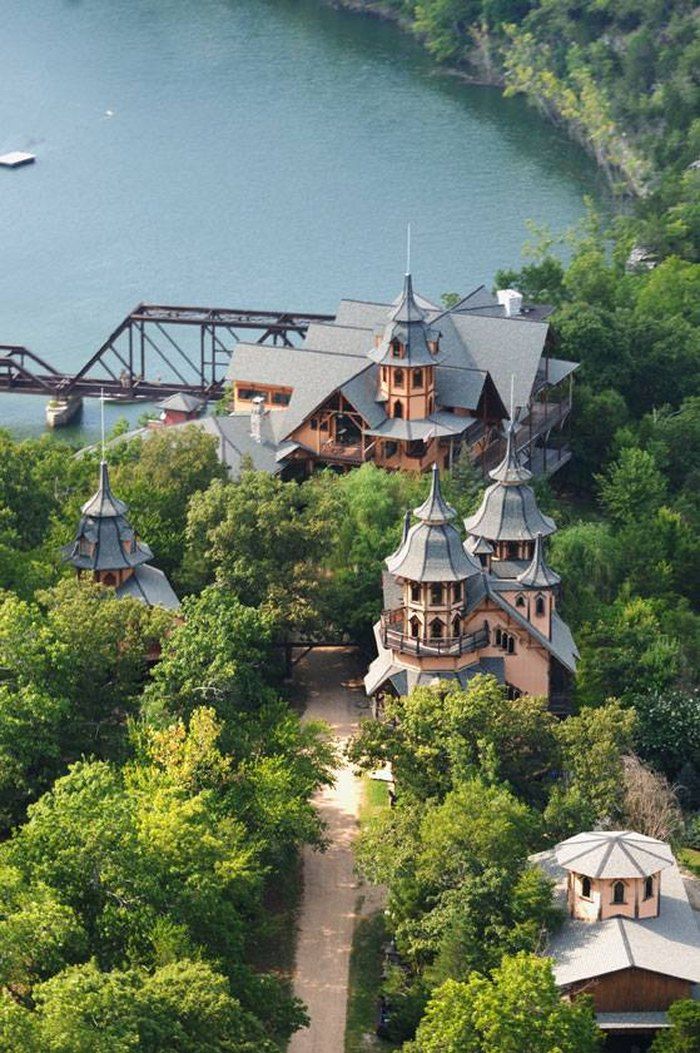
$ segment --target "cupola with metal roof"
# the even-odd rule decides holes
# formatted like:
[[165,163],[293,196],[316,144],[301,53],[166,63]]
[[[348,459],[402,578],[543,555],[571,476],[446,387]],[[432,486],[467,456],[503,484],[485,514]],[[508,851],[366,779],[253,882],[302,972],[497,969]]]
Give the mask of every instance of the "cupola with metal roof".
[[519,584],[533,588],[550,588],[560,584],[561,578],[546,562],[544,556],[543,534],[539,531],[535,540],[535,545],[532,560],[528,566],[518,577]]
[[[506,436],[507,442],[505,457],[490,474],[494,482],[487,488],[478,511],[464,521],[468,533],[477,538],[484,538],[492,542],[534,542],[539,533],[545,538],[557,530],[553,520],[539,510],[533,488],[528,484],[532,474],[521,464],[516,445],[514,424],[510,423]],[[526,558],[531,559],[533,553],[529,550]]]
[[103,460],[100,465],[100,479],[98,489],[82,508],[82,514],[74,541],[62,549],[64,558],[78,570],[97,572],[118,571],[139,566],[152,558],[150,547],[138,539],[126,516],[128,506],[112,494],[107,463]]
[[438,357],[439,332],[428,324],[423,310],[419,307],[414,294],[411,273],[406,273],[401,298],[380,333],[377,346],[369,352],[369,357],[378,364],[409,368],[433,365]]
[[432,471],[431,489],[427,499],[413,511],[419,521],[408,530],[398,550],[386,560],[388,571],[395,576],[417,582],[451,582],[464,580],[481,572],[481,568],[472,555],[465,550],[458,531],[452,522],[456,517],[456,513],[442,495],[438,467],[434,465]]

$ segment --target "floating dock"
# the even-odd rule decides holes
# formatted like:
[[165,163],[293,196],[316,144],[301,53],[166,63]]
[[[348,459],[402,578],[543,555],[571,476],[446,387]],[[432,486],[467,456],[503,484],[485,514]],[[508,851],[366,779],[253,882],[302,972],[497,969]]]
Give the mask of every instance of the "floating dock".
[[36,159],[35,155],[25,152],[16,151],[0,155],[0,166],[14,168],[34,163]]

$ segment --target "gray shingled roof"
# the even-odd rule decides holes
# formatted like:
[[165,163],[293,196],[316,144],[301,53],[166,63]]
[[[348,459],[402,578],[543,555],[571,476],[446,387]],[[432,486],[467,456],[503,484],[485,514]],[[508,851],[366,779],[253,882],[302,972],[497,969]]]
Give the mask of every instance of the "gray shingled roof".
[[432,365],[436,359],[429,349],[429,342],[437,340],[438,332],[430,328],[424,312],[419,306],[414,296],[411,275],[406,273],[403,291],[395,307],[391,309],[379,345],[369,351],[369,357],[379,364],[397,364],[392,352],[392,343],[396,340],[402,344],[405,352],[400,364],[406,367]]
[[439,405],[461,408],[473,411],[477,409],[488,375],[485,371],[459,367],[438,365],[435,372],[436,390],[437,401]]
[[[557,984],[562,987],[625,969],[636,968],[700,984],[700,933],[697,920],[690,906],[678,867],[674,862],[661,874],[661,899],[659,917],[647,919],[632,919],[617,917],[595,922],[588,922],[567,917],[562,926],[550,939],[546,954],[554,959],[554,973]],[[557,901],[565,905],[567,873],[556,861],[554,849],[530,858],[556,881]]]
[[198,398],[188,393],[177,393],[156,404],[159,409],[166,410],[170,410],[182,412],[191,412],[199,409],[205,405],[204,400]]
[[522,585],[533,588],[543,588],[557,586],[561,581],[560,576],[551,568],[547,564],[544,557],[544,550],[542,534],[537,533],[532,561],[526,569],[518,575],[518,580]]
[[502,460],[489,474],[492,479],[507,485],[513,485],[528,482],[532,477],[532,473],[521,463],[516,443],[514,422],[510,421],[505,428],[506,438],[506,450]]
[[157,606],[172,610],[180,610],[180,603],[164,572],[157,568],[149,565],[144,565],[136,568],[131,576],[115,590],[117,597],[132,597],[150,606]]
[[569,627],[561,618],[556,610],[552,611],[550,622],[551,639],[546,636],[515,607],[502,597],[498,589],[494,589],[485,575],[487,593],[491,599],[540,645],[551,654],[570,672],[575,673],[579,653]]
[[556,385],[579,368],[579,363],[570,361],[556,359],[550,357],[548,361],[547,370],[547,383],[551,385]]
[[479,537],[486,537],[489,541],[508,540],[534,540],[539,532],[546,537],[555,532],[556,528],[554,521],[539,510],[533,490],[527,485],[507,485],[497,482],[487,488],[478,511],[465,520],[465,527],[469,533]]
[[96,571],[120,570],[147,562],[153,555],[148,545],[138,540],[125,514],[129,507],[113,495],[110,487],[107,463],[102,461],[100,467],[100,483],[97,491],[84,506],[74,541],[62,548],[63,558],[77,569]]
[[413,581],[430,582],[443,582],[464,580],[481,572],[481,566],[464,548],[459,533],[450,521],[457,517],[454,510],[442,497],[438,468],[433,466],[430,495],[413,513],[420,521],[409,529],[397,551],[387,558],[386,565],[390,574]]
[[420,420],[407,420],[403,418],[385,418],[383,422],[368,430],[366,434],[375,435],[386,439],[409,440],[424,440],[429,438],[460,435],[474,423],[470,418],[458,416],[447,411],[436,411],[428,417]]
[[674,857],[669,845],[662,841],[629,830],[619,831],[596,831],[580,833],[558,844],[555,850],[557,863],[565,869],[594,878],[631,878],[648,877],[674,864]]

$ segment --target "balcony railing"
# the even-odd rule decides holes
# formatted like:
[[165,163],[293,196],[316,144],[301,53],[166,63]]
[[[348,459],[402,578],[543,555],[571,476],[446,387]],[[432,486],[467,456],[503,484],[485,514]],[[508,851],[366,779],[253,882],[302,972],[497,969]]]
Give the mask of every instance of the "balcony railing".
[[351,444],[344,444],[329,440],[321,444],[320,449],[320,455],[329,459],[361,464],[364,459],[361,443]]
[[455,657],[488,646],[491,638],[486,622],[483,628],[474,632],[457,636],[434,638],[415,637],[404,632],[406,621],[406,608],[382,611],[381,622],[381,631],[383,646],[391,649],[418,656],[448,656]]

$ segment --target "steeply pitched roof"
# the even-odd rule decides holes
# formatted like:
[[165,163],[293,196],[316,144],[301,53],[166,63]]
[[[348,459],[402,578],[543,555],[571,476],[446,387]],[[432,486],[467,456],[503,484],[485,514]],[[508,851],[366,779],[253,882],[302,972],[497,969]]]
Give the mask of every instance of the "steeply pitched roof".
[[390,574],[413,581],[428,582],[460,581],[481,573],[481,567],[463,547],[459,533],[451,521],[457,516],[454,510],[442,496],[438,469],[434,465],[432,473],[430,496],[413,512],[420,521],[409,529],[397,551],[385,561]]
[[561,580],[560,576],[551,568],[547,564],[544,558],[544,550],[542,534],[537,533],[532,561],[526,569],[518,575],[518,581],[525,586],[535,588],[544,588],[556,586]]
[[107,464],[102,460],[100,467],[100,483],[97,491],[83,507],[82,514],[74,541],[62,548],[63,558],[78,570],[105,571],[115,571],[138,566],[153,558],[149,547],[137,538],[125,515],[129,507],[112,494]]
[[564,869],[593,878],[616,879],[647,877],[673,865],[674,857],[669,845],[657,839],[628,830],[618,831],[592,831],[580,833],[556,845],[555,852],[557,861]]
[[487,488],[479,508],[472,516],[465,520],[465,526],[468,532],[479,537],[486,537],[489,541],[508,540],[512,541],[525,540],[534,540],[539,532],[545,537],[555,532],[556,528],[554,521],[539,510],[533,490],[528,485],[510,486],[497,482]]
[[506,451],[502,460],[489,474],[491,478],[506,485],[514,485],[528,482],[532,478],[532,474],[521,462],[516,448],[515,431],[514,421],[509,421],[506,427]]
[[561,618],[556,610],[552,612],[550,622],[551,639],[546,636],[515,607],[503,597],[498,589],[491,586],[488,576],[484,575],[487,593],[494,602],[515,622],[541,646],[556,658],[566,669],[574,674],[579,654],[569,628]]
[[380,343],[369,351],[369,357],[379,364],[390,363],[397,364],[392,348],[395,342],[400,342],[405,353],[398,364],[410,367],[432,365],[437,358],[430,350],[429,343],[437,341],[438,333],[430,328],[424,312],[417,303],[413,291],[411,275],[406,273],[403,291],[396,306],[390,311],[389,318],[384,327]]

